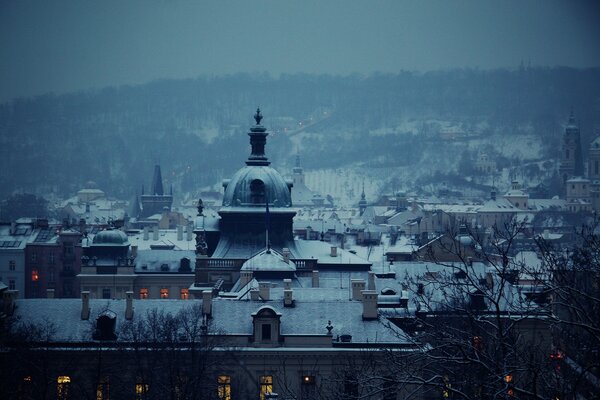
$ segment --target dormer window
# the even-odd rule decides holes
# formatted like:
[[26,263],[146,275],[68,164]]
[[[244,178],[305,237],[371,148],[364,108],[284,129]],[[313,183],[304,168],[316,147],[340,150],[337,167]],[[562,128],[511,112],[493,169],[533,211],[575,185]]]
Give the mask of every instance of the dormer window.
[[252,340],[256,345],[277,346],[282,339],[280,335],[280,322],[281,314],[276,311],[272,306],[263,306],[256,312],[252,314],[253,320],[253,330],[254,334]]
[[96,321],[96,329],[93,335],[93,340],[116,340],[115,328],[116,324],[116,315],[114,312],[107,310],[100,314]]
[[253,179],[250,184],[251,200],[253,204],[265,204],[265,186],[263,181],[259,179]]

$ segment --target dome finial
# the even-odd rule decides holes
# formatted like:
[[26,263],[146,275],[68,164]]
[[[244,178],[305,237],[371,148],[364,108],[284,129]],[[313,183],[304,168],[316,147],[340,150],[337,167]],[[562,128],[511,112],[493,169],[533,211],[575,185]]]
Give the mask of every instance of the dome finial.
[[257,107],[257,110],[255,115],[254,116],[255,122],[256,120],[256,125],[260,125],[260,123],[263,118],[263,115],[262,117],[260,109],[261,108]]

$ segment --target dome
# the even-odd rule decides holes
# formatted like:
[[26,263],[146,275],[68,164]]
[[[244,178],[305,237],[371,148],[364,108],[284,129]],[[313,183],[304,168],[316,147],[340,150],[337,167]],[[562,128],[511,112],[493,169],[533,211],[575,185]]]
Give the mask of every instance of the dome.
[[123,232],[119,230],[115,229],[108,229],[102,231],[95,235],[92,244],[95,245],[111,245],[115,246],[124,245],[128,245],[128,239],[127,235]]
[[235,173],[231,180],[225,183],[226,186],[222,205],[226,207],[265,207],[265,199],[268,199],[269,205],[273,207],[291,207],[292,205],[290,189],[291,183],[286,182],[282,176],[274,169],[268,166],[252,165],[248,165]]

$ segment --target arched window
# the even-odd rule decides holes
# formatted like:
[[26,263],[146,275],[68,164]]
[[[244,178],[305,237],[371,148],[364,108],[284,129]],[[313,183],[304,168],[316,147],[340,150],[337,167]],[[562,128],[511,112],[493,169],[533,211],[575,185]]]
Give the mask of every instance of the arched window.
[[253,204],[265,204],[265,186],[263,181],[259,179],[253,179],[250,184],[251,200]]

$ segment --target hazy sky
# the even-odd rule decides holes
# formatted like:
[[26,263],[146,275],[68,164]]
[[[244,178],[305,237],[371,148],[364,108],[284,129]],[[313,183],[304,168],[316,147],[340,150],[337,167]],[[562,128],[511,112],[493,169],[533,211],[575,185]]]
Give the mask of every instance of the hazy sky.
[[494,68],[518,66],[522,60],[536,66],[564,65],[577,67],[600,66],[600,7],[597,1],[511,0],[428,1],[282,0],[147,1],[111,0],[96,1],[0,0],[0,101],[52,91],[57,93],[107,85],[140,83],[159,78],[193,77],[203,74],[223,74],[239,72],[267,72],[274,74],[299,72],[341,74],[415,70],[420,71],[460,67]]

